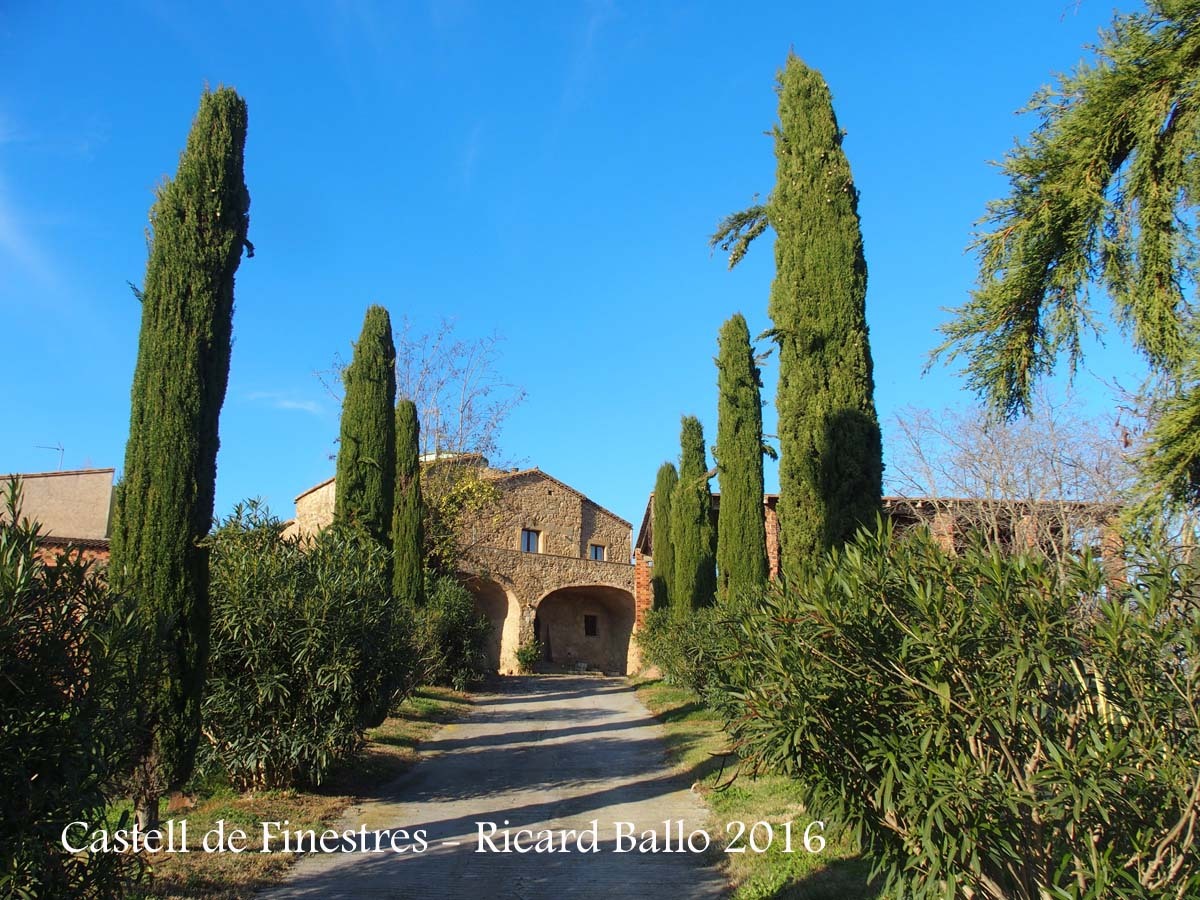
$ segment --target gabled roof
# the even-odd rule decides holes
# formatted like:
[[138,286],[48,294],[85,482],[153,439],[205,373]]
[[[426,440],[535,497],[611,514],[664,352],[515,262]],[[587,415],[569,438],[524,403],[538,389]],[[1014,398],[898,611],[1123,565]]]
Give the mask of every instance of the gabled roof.
[[506,480],[531,475],[535,475],[551,482],[580,498],[616,520],[628,528],[632,528],[631,523],[604,507],[573,487],[541,470],[537,466],[532,468],[512,470],[513,471],[489,470],[489,476],[495,480]]
[[[650,492],[637,537],[634,543],[634,550],[641,550],[643,554],[652,558],[653,548],[653,510],[654,492]],[[720,494],[715,492],[711,493],[710,518],[715,514],[719,506]],[[778,496],[777,494],[764,494],[764,506],[773,506]],[[710,479],[716,470],[712,470],[709,474]]]
[[50,472],[30,473],[12,473],[0,475],[0,482],[6,481],[11,478],[25,479],[42,478],[50,478],[68,476],[90,475],[107,473],[111,474],[115,473],[115,468],[94,468],[75,470],[59,470]]
[[294,502],[298,502],[304,497],[334,482],[336,476],[333,476],[305,490],[294,498]]
[[[534,475],[549,481],[580,498],[602,512],[610,516],[618,522],[631,529],[631,523],[611,511],[564,482],[552,476],[536,467],[506,471],[495,469],[485,469],[485,477],[498,481],[507,480],[525,476]],[[335,477],[331,477],[322,482],[311,487],[296,496],[295,502],[299,501],[304,497],[335,481]]]
[[107,538],[92,539],[88,538],[65,538],[51,535],[40,537],[38,542],[40,546],[66,549],[72,547],[83,550],[90,550],[109,551],[111,541]]
[[87,469],[32,473],[16,473],[0,476],[2,482],[15,477],[21,484],[21,515],[40,524],[43,536],[64,540],[89,540],[104,541],[108,539],[113,496],[114,468],[91,468]]

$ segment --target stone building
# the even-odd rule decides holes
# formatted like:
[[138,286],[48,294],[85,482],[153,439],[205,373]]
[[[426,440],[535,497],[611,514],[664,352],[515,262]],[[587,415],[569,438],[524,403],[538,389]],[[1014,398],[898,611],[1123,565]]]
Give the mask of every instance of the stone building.
[[[113,497],[114,468],[103,468],[36,473],[0,475],[0,483],[16,478],[21,488],[21,517],[38,523],[41,528],[40,546],[44,557],[51,559],[69,546],[78,549],[84,558],[106,564],[109,556],[110,532]],[[0,508],[0,521],[8,512]]]
[[[537,468],[504,471],[487,468],[481,459],[482,476],[498,487],[499,500],[491,510],[466,523],[460,575],[493,627],[488,657],[497,671],[510,674],[517,670],[517,648],[537,638],[542,644],[544,661],[561,667],[627,674],[641,668],[635,635],[649,601],[647,592],[643,596],[643,609],[635,601],[635,572],[630,560],[631,524],[571,487]],[[335,481],[331,478],[296,497],[296,515],[285,533],[303,535],[315,532],[333,520]]]
[[[915,527],[927,527],[942,546],[951,550],[962,547],[971,532],[982,531],[990,541],[1010,548],[1053,547],[1086,541],[1098,546],[1112,572],[1120,571],[1119,558],[1124,548],[1114,523],[1121,509],[1117,504],[1055,500],[1027,501],[996,499],[917,497],[883,497],[881,510],[899,531]],[[634,546],[635,575],[639,588],[637,594],[639,609],[651,607],[650,583],[653,560],[653,498],[650,494]],[[779,494],[765,494],[763,500],[769,575],[773,579],[778,575],[780,554],[779,525],[776,510]],[[719,517],[720,495],[713,493],[711,516],[714,527]]]

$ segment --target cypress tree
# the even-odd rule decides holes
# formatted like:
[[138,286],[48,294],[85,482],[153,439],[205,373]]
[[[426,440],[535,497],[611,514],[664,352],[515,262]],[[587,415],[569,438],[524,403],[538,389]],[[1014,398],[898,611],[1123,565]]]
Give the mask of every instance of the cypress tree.
[[671,517],[675,575],[670,602],[676,617],[686,618],[692,610],[711,603],[715,592],[715,536],[711,520],[711,500],[702,426],[696,417],[686,416],[682,418],[681,439],[681,461],[679,479],[671,498]]
[[720,508],[717,526],[717,597],[723,601],[756,591],[766,583],[768,572],[764,511],[763,445],[760,372],[755,363],[748,327],[743,316],[738,312],[725,323],[719,334],[718,379],[718,438],[715,452],[720,490]]
[[401,398],[396,408],[396,451],[395,504],[392,525],[392,541],[394,561],[393,580],[393,598],[411,608],[421,604],[423,592],[422,548],[423,544],[422,509],[419,458],[419,419],[415,402]]
[[352,361],[343,374],[345,391],[341,416],[339,448],[337,457],[334,519],[338,522],[361,526],[383,545],[389,542],[392,523],[396,472],[395,351],[389,314],[383,306],[373,305],[367,310],[359,340],[355,346]]
[[110,584],[136,597],[147,638],[144,670],[151,679],[143,691],[134,797],[139,823],[150,828],[156,823],[159,790],[177,790],[191,774],[200,728],[200,707],[208,650],[207,553],[196,544],[208,533],[213,516],[219,415],[226,392],[230,360],[235,276],[244,250],[254,253],[247,239],[249,196],[244,180],[244,147],[247,129],[247,104],[230,88],[204,93],[175,176],[160,187],[150,213],[150,250],[141,300],[142,318],[131,396],[130,430],[111,543]]
[[778,83],[780,123],[774,131],[777,162],[776,184],[766,214],[776,233],[776,273],[771,290],[769,310],[780,352],[780,378],[776,401],[781,455],[779,513],[782,567],[789,573],[815,555],[848,539],[859,525],[872,520],[880,508],[882,485],[882,443],[873,398],[873,372],[865,313],[867,275],[857,208],[858,200],[828,88],[822,76],[790,53]]
[[654,524],[652,549],[654,564],[652,582],[654,607],[660,609],[668,608],[673,592],[675,558],[672,539],[671,497],[678,481],[678,474],[673,462],[664,462],[658,470],[655,483],[652,518]]

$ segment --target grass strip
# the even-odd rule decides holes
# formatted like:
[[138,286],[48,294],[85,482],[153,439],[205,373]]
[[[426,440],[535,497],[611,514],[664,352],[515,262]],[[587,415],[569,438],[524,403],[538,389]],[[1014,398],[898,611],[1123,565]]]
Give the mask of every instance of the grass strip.
[[[722,720],[690,690],[655,679],[636,682],[637,697],[663,723],[670,764],[694,777],[693,790],[704,798],[710,811],[708,826],[715,845],[724,847],[736,836],[737,824],[727,831],[727,823],[744,823],[746,832],[735,846],[747,846],[746,853],[722,853],[722,866],[735,888],[734,900],[865,900],[879,896],[867,879],[870,866],[858,853],[852,837],[821,815],[808,812],[794,780],[778,775],[760,775],[755,778],[738,771],[738,759],[730,751]],[[762,821],[771,826],[773,836],[765,852],[753,852],[748,845],[749,830]],[[807,852],[803,842],[804,829],[815,820],[825,820],[825,829],[812,831],[823,835],[826,845],[818,852]],[[784,852],[784,825],[792,822],[792,853]],[[766,845],[766,829],[760,825],[755,833],[759,846]]]
[[[194,805],[181,813],[162,813],[164,830],[171,818],[187,820],[189,852],[147,856],[151,872],[133,896],[144,898],[213,898],[217,900],[242,900],[282,880],[297,855],[285,852],[262,853],[262,821],[288,821],[291,830],[334,828],[349,806],[378,792],[380,788],[401,775],[419,759],[419,746],[446,723],[462,716],[470,706],[468,695],[443,688],[421,688],[378,728],[369,730],[363,752],[335,769],[330,778],[318,788],[241,793],[222,783],[207,785],[194,799]],[[218,820],[224,820],[226,832],[238,827],[247,833],[246,851],[239,853],[205,853],[198,849],[203,834],[216,827]],[[115,821],[127,805],[113,809],[109,818]]]

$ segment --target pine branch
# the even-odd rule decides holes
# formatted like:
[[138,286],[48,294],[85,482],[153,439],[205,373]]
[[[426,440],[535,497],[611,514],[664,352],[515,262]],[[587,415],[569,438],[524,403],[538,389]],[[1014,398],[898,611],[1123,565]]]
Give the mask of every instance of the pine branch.
[[715,233],[709,239],[710,250],[718,248],[729,253],[729,268],[733,269],[744,257],[751,243],[764,232],[770,223],[766,205],[756,204],[744,210],[731,214],[720,222]]

